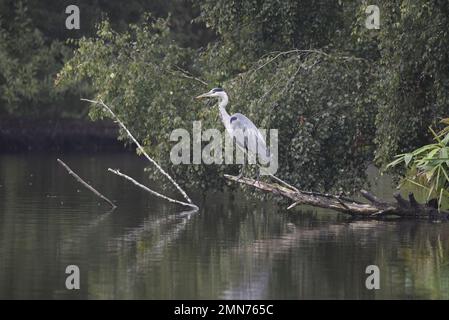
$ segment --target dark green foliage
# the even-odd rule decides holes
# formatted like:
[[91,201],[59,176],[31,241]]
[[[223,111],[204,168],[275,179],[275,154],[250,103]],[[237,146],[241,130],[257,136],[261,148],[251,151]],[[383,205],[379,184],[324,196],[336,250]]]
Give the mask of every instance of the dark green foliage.
[[370,160],[372,149],[369,141],[374,132],[373,121],[375,113],[363,97],[371,71],[365,61],[348,57],[316,51],[293,51],[281,56],[274,54],[262,59],[252,70],[230,82],[228,88],[236,102],[232,109],[250,115],[261,127],[279,129],[279,146],[280,164],[279,175],[286,178],[293,183],[304,188],[328,189],[337,188],[348,190],[360,185],[366,166]]
[[[385,166],[395,154],[417,147],[431,140],[426,128],[448,112],[449,92],[449,4],[445,1],[425,2],[416,0],[345,1],[250,0],[246,1],[203,0],[191,1],[152,2],[134,1],[129,6],[101,3],[86,18],[90,22],[105,14],[110,17],[99,24],[95,36],[92,27],[70,45],[76,48],[73,58],[67,61],[64,55],[49,63],[48,69],[30,74],[54,75],[55,61],[66,61],[54,90],[39,88],[22,92],[20,88],[6,85],[0,94],[8,109],[14,111],[23,96],[70,90],[81,84],[86,85],[100,99],[113,106],[118,114],[155,157],[168,168],[170,148],[174,145],[167,140],[171,130],[181,127],[191,131],[192,121],[203,120],[203,130],[212,127],[223,129],[216,109],[194,101],[193,97],[216,86],[223,86],[231,97],[230,113],[240,112],[248,116],[260,127],[280,129],[280,177],[307,189],[338,189],[351,191],[361,186],[367,164],[376,159],[378,166]],[[191,183],[205,187],[221,185],[215,177],[237,169],[221,166],[192,165],[173,167],[174,173]],[[366,6],[375,3],[380,7],[381,30],[365,29]],[[12,61],[11,37],[22,26],[0,32],[6,43],[0,60],[5,66]],[[54,56],[44,36],[54,32],[42,25],[41,39],[33,37],[45,58]],[[28,72],[22,72],[20,77],[24,83],[33,83],[33,75],[27,80]],[[90,114],[95,118],[103,115],[95,106]],[[65,52],[63,46],[56,41],[54,52]],[[147,19],[143,18],[145,9],[155,12]],[[33,4],[32,11],[38,16],[40,6]],[[24,53],[23,61],[37,60]],[[3,76],[1,84],[12,83]],[[33,26],[22,33],[32,34]],[[207,87],[195,77],[208,82]],[[200,28],[202,22],[208,30]],[[28,43],[24,35],[23,45]]]
[[[148,18],[147,23],[142,26],[132,25],[128,32],[116,33],[106,21],[99,26],[97,37],[92,39],[82,38],[78,43],[78,48],[74,57],[65,66],[60,75],[60,86],[83,80],[89,80],[90,85],[96,93],[97,99],[101,99],[109,104],[140,141],[147,147],[147,151],[167,168],[171,167],[169,156],[171,148],[174,144],[169,142],[170,133],[176,128],[184,128],[191,131],[193,120],[204,120],[204,124],[212,123],[211,110],[194,101],[194,95],[209,89],[199,82],[190,80],[182,70],[193,63],[194,50],[180,47],[172,40],[167,20]],[[205,179],[212,175],[219,175],[214,167],[193,165],[191,166],[178,166],[174,169],[179,175],[180,179],[184,178],[203,187],[217,185],[217,181]],[[91,114],[94,120],[102,115],[101,110],[93,107]],[[121,138],[127,138],[125,133]]]
[[32,22],[28,17],[28,10],[19,2],[14,10],[15,18],[7,24],[0,16],[0,113],[13,113],[17,115],[28,115],[44,114],[48,115],[58,111],[58,104],[62,104],[64,93],[53,89],[53,75],[62,67],[64,58],[69,52],[61,42],[53,41],[50,45],[46,44],[43,34],[37,29],[33,27]]
[[444,198],[448,198],[449,180],[449,117],[440,121],[447,126],[436,134],[430,127],[430,130],[434,137],[435,142],[431,144],[423,146],[411,152],[397,155],[395,160],[386,167],[393,167],[403,163],[408,170],[407,176],[403,179],[402,184],[410,183],[425,191],[426,195],[426,201],[433,197],[438,199],[438,207],[441,208]]
[[[199,56],[193,50],[180,47],[171,41],[170,32],[166,20],[153,20],[142,26],[131,26],[128,33],[115,33],[107,22],[100,27],[96,39],[81,39],[75,57],[66,64],[61,75],[62,84],[75,80],[90,79],[92,88],[97,92],[97,97],[112,105],[118,114],[158,160],[170,167],[169,154],[173,143],[169,143],[168,138],[173,129],[184,128],[190,131],[194,120],[203,120],[203,129],[212,128],[224,129],[218,118],[218,108],[208,108],[193,100],[194,96],[207,90],[219,83],[223,84],[231,98],[230,113],[242,112],[263,128],[278,129],[280,138],[280,176],[305,188],[328,189],[335,188],[350,190],[361,185],[366,167],[371,158],[370,139],[374,133],[374,110],[363,96],[368,85],[370,66],[363,60],[335,52],[327,53],[316,50],[293,50],[288,52],[268,54],[247,66],[247,71],[235,75],[232,67],[208,67],[223,62],[222,47],[212,45]],[[186,165],[172,167],[174,173],[194,184],[204,187],[220,186],[224,181],[216,178],[234,169],[224,166]],[[181,71],[186,69],[199,74],[210,83],[210,87],[205,87],[201,82],[193,80]],[[98,116],[98,110],[94,108],[93,117]]]
[[[86,36],[93,36],[96,32],[96,24],[108,16],[115,30],[122,31],[127,30],[129,23],[141,21],[145,11],[150,10],[156,14],[166,16],[171,13],[171,38],[179,41],[182,46],[198,47],[210,39],[214,35],[197,24],[190,23],[196,13],[189,0],[157,1],[134,0],[128,1],[78,1],[74,3],[70,1],[49,0],[45,1],[26,1],[0,0],[0,113],[16,116],[39,117],[84,117],[87,110],[79,101],[80,95],[87,96],[91,95],[91,89],[82,82],[69,88],[55,87],[54,83],[57,73],[71,56],[74,42],[66,39],[76,39]],[[69,30],[65,28],[65,20],[67,16],[64,9],[71,4],[77,4],[80,10],[81,30]]]
[[385,165],[389,162],[394,154],[406,151],[431,141],[432,137],[428,132],[427,127],[437,122],[440,117],[447,116],[449,108],[449,3],[445,1],[424,2],[419,0],[403,1],[386,1],[381,1],[382,26],[377,37],[380,59],[376,62],[378,66],[378,76],[374,85],[376,95],[375,100],[379,107],[377,118],[377,132],[376,139],[378,164]]

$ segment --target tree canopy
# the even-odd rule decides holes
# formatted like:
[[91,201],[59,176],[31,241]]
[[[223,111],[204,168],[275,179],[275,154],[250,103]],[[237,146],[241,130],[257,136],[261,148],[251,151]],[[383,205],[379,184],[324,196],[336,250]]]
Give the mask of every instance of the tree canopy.
[[[51,95],[57,92],[90,94],[110,105],[158,160],[168,165],[170,150],[169,134],[174,129],[182,127],[190,130],[193,120],[203,120],[203,127],[221,127],[216,110],[194,101],[193,97],[215,86],[223,86],[231,97],[230,112],[242,112],[261,127],[279,129],[279,175],[302,188],[351,191],[363,184],[367,165],[373,161],[382,168],[398,153],[406,152],[432,140],[426,127],[437,124],[441,117],[447,116],[449,76],[449,41],[447,36],[449,5],[446,1],[423,2],[418,0],[379,0],[374,3],[365,1],[219,0],[180,1],[158,2],[149,8],[143,1],[136,1],[123,11],[133,19],[118,14],[122,7],[111,7],[109,15],[98,15],[99,24],[69,44],[61,43],[64,36],[29,23],[30,15],[20,16],[16,6],[18,25],[1,26],[0,86],[1,108],[13,113],[34,111],[19,108],[23,100],[30,99],[42,106],[42,99],[58,104]],[[207,177],[221,175],[225,170],[224,166],[173,166],[180,179],[205,187],[218,186],[221,182]],[[371,3],[380,8],[380,29],[365,28],[366,8]],[[22,48],[38,47],[42,52],[36,56],[25,49],[19,49],[10,36],[22,32],[24,39],[19,41]],[[14,85],[13,74],[15,60],[23,69],[16,78],[24,86]],[[36,79],[54,79],[61,63],[65,63],[57,76],[56,87]],[[104,115],[97,107],[92,107],[90,115],[95,119]],[[13,50],[18,50],[24,54],[18,58]],[[32,31],[40,35],[31,38]]]

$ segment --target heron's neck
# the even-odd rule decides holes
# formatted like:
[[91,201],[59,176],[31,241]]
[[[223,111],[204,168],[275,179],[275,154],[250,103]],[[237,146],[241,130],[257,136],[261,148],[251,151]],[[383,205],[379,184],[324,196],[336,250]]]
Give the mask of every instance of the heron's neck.
[[229,115],[225,108],[227,105],[229,101],[227,96],[226,96],[219,98],[219,109],[222,120],[223,121],[224,121],[228,120],[230,116]]
[[221,97],[220,97],[219,101],[219,105],[220,109],[225,109],[225,108],[227,105],[229,101],[228,97],[229,96],[225,95]]
[[225,108],[227,105],[229,101],[227,96],[223,96],[225,97],[220,98],[219,103],[219,108],[220,116],[222,121],[225,126],[225,127],[229,132],[230,126],[230,122],[229,120],[230,116],[226,110]]

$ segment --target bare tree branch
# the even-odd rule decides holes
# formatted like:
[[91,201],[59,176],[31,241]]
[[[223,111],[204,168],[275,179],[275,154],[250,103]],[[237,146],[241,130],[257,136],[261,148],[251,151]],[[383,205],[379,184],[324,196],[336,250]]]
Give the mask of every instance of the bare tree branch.
[[413,194],[409,195],[409,202],[396,194],[395,197],[399,204],[385,202],[370,193],[366,191],[362,190],[362,195],[372,203],[362,203],[346,198],[334,195],[325,194],[314,192],[308,192],[300,190],[295,191],[290,187],[285,187],[278,184],[273,184],[242,177],[242,178],[226,175],[224,176],[229,180],[252,186],[260,190],[284,197],[294,201],[287,209],[290,209],[298,205],[307,205],[334,210],[340,212],[356,217],[371,218],[379,218],[388,216],[392,216],[408,218],[443,219],[449,219],[449,211],[438,210],[431,206],[424,204],[419,204],[413,196]]
[[148,155],[144,149],[137,140],[131,133],[124,124],[112,110],[102,101],[98,101],[86,99],[81,99],[82,101],[86,101],[92,103],[99,104],[105,108],[113,117],[116,121],[122,128],[122,129],[126,131],[128,135],[137,146],[139,149],[152,164],[156,166],[156,167],[162,174],[168,178],[168,179],[178,190],[188,202],[188,203],[193,204],[192,200],[188,196],[187,194],[171,176],[167,172],[163,170],[159,164]]
[[176,68],[180,73],[181,71],[181,76],[183,76],[183,77],[197,81],[206,86],[208,86],[208,83],[201,79],[192,75],[191,73],[183,69],[176,65],[173,66]]
[[145,186],[138,182],[134,179],[122,173],[117,169],[113,170],[115,169],[108,168],[108,171],[113,173],[130,181],[137,186],[150,193],[156,196],[166,200],[170,202],[179,204],[193,208],[197,210],[199,209],[197,206],[191,203],[188,203],[176,200],[161,194]]
[[72,176],[80,183],[99,197],[109,204],[114,209],[117,207],[113,202],[104,196],[75,173],[72,169],[61,160],[57,158],[58,163],[66,169],[71,176]]

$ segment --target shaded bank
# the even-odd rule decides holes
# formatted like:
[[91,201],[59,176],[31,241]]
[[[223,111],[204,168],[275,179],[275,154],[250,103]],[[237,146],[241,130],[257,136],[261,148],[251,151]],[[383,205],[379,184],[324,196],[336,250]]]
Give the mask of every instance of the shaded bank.
[[97,121],[93,122],[88,120],[70,119],[42,119],[20,118],[2,118],[0,121],[0,152],[9,151],[25,151],[29,150],[40,151],[52,150],[97,151],[118,151],[126,149],[121,142],[117,141],[118,129],[116,125],[111,121]]

